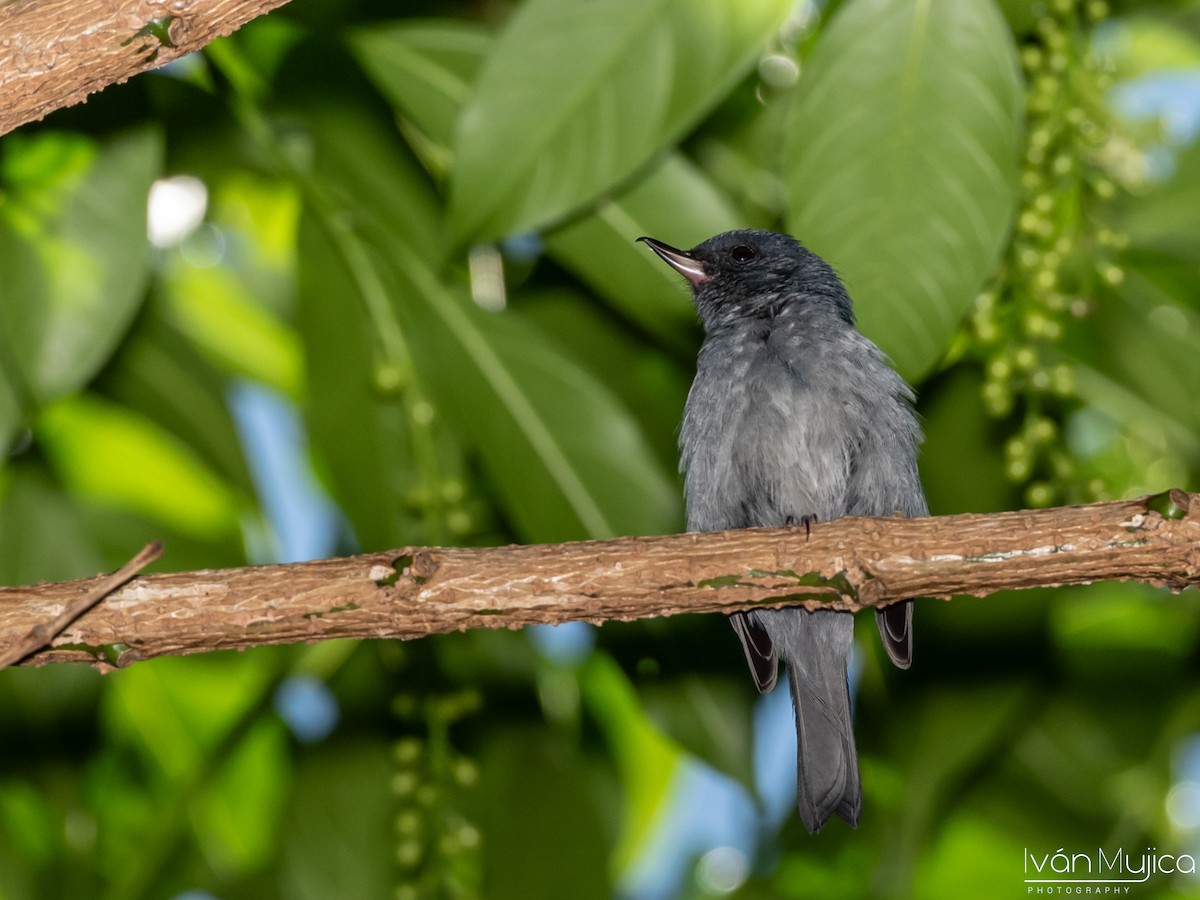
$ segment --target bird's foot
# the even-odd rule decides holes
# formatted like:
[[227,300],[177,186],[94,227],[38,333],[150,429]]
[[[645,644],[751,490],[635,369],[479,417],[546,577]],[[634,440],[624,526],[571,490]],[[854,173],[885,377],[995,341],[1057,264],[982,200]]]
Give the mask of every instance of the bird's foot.
[[794,527],[798,524],[803,524],[806,534],[806,540],[811,539],[811,525],[818,521],[817,515],[805,515],[800,517],[799,522],[793,515],[787,515],[785,522],[785,527]]

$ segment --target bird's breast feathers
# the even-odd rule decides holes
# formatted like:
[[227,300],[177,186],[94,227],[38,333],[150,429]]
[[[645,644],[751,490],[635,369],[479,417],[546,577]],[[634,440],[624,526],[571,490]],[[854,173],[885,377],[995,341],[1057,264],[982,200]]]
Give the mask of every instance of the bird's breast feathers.
[[761,340],[723,349],[719,354],[704,354],[690,393],[681,433],[682,464],[686,472],[689,528],[696,530],[782,525],[790,518],[814,515],[825,521],[845,514],[855,435],[863,426],[858,420],[864,411],[843,400],[834,377],[785,354]]

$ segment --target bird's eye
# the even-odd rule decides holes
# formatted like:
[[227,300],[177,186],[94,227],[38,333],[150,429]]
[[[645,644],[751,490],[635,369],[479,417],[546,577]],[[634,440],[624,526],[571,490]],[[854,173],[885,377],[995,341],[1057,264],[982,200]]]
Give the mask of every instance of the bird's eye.
[[758,255],[756,250],[751,247],[743,245],[733,247],[729,252],[733,260],[739,263],[744,263],[749,261]]

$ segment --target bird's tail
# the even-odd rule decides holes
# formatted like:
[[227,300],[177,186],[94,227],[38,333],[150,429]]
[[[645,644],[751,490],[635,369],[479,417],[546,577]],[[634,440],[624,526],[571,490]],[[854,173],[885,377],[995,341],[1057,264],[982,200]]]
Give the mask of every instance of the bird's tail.
[[829,645],[814,644],[799,660],[788,660],[788,672],[796,718],[798,741],[798,805],[801,818],[810,833],[818,831],[831,815],[836,813],[852,826],[857,826],[862,806],[862,797],[856,750],[851,721],[845,656]]

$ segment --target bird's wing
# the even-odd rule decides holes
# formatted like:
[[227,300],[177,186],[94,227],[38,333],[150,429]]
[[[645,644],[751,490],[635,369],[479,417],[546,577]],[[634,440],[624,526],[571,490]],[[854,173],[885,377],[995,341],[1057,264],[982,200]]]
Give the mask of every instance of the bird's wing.
[[750,614],[743,612],[730,614],[730,621],[741,643],[754,680],[759,691],[763,693],[771,691],[775,686],[778,670],[776,651],[770,637],[760,624]]
[[877,624],[883,645],[889,657],[898,668],[907,669],[911,665],[913,648],[912,631],[913,601],[905,601],[886,607],[876,609]]

